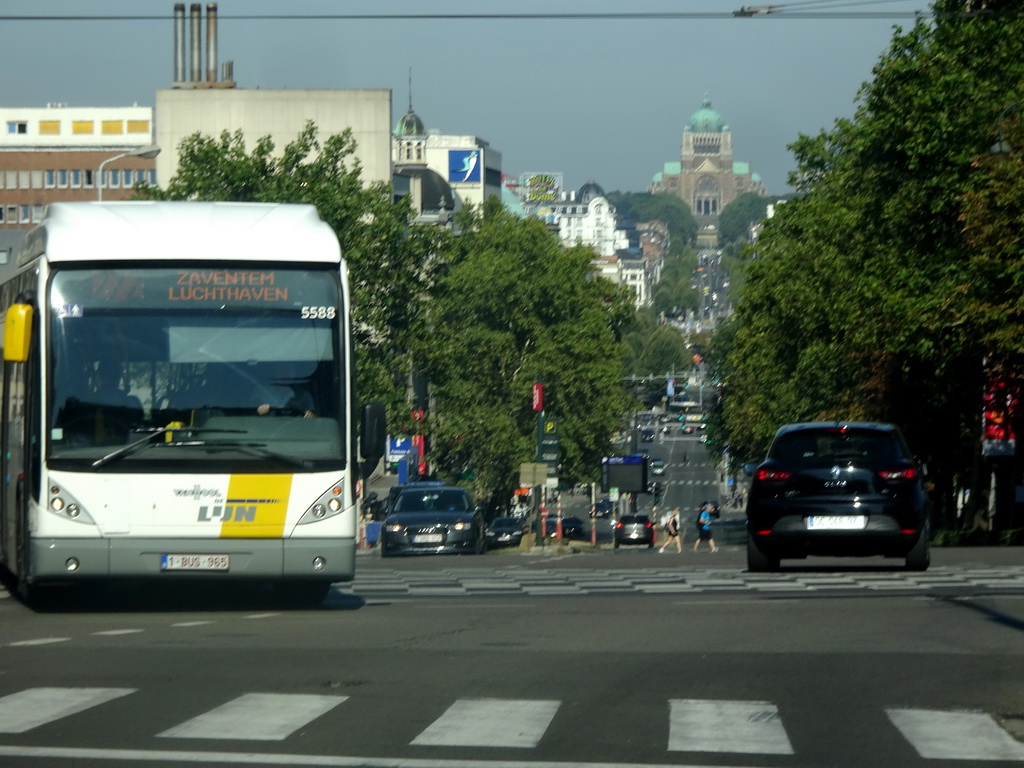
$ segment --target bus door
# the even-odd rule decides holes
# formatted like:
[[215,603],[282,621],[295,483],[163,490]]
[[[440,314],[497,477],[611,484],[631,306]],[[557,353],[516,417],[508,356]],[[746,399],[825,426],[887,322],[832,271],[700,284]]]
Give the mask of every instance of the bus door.
[[3,560],[10,570],[24,579],[27,567],[28,503],[30,495],[38,498],[40,481],[39,444],[37,429],[39,414],[38,345],[32,341],[35,336],[32,308],[26,304],[15,304],[8,310],[4,330],[4,353],[0,415],[2,419],[0,430],[0,479],[3,489],[0,499],[0,542]]

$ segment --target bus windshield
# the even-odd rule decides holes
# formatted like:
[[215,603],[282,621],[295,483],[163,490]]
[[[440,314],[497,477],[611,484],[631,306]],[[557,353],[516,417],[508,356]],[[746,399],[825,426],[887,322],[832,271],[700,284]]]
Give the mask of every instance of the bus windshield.
[[344,358],[340,281],[336,265],[332,270],[274,264],[238,265],[190,265],[177,268],[67,268],[53,273],[49,283],[47,453],[49,464],[63,468],[115,467],[120,471],[262,471],[317,471],[344,467],[342,369]]

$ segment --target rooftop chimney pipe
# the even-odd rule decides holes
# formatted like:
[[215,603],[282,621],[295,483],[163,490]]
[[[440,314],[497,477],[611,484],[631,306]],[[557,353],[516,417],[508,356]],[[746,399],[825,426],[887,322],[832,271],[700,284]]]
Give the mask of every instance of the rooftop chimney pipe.
[[206,81],[211,83],[216,81],[217,77],[217,3],[207,3],[207,29],[206,52]]
[[174,34],[174,83],[185,82],[185,7],[184,3],[176,3],[174,7],[174,17],[175,21]]
[[191,57],[190,80],[194,82],[202,81],[201,53],[201,4],[197,3],[193,3],[190,7],[190,33]]

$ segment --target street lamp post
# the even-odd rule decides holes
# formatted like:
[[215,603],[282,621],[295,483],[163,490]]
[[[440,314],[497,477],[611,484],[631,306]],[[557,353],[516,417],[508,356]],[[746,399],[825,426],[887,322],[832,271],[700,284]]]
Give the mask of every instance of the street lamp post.
[[102,161],[97,171],[96,185],[97,189],[98,201],[103,201],[104,177],[104,168],[111,162],[128,157],[140,157],[150,159],[154,158],[160,153],[161,149],[159,146],[151,144],[133,149],[119,154]]

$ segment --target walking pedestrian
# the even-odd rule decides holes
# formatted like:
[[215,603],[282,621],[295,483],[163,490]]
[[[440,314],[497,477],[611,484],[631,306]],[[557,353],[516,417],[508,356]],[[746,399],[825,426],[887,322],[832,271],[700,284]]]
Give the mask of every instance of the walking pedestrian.
[[674,542],[678,554],[682,554],[682,545],[681,534],[679,524],[679,508],[672,508],[665,530],[668,538],[661,548],[658,549],[659,553],[664,552],[667,547]]
[[713,505],[709,503],[705,503],[701,508],[697,521],[698,537],[694,546],[694,552],[697,552],[699,545],[701,541],[707,541],[709,545],[711,552],[716,553],[718,549],[714,541],[711,526],[713,518]]

